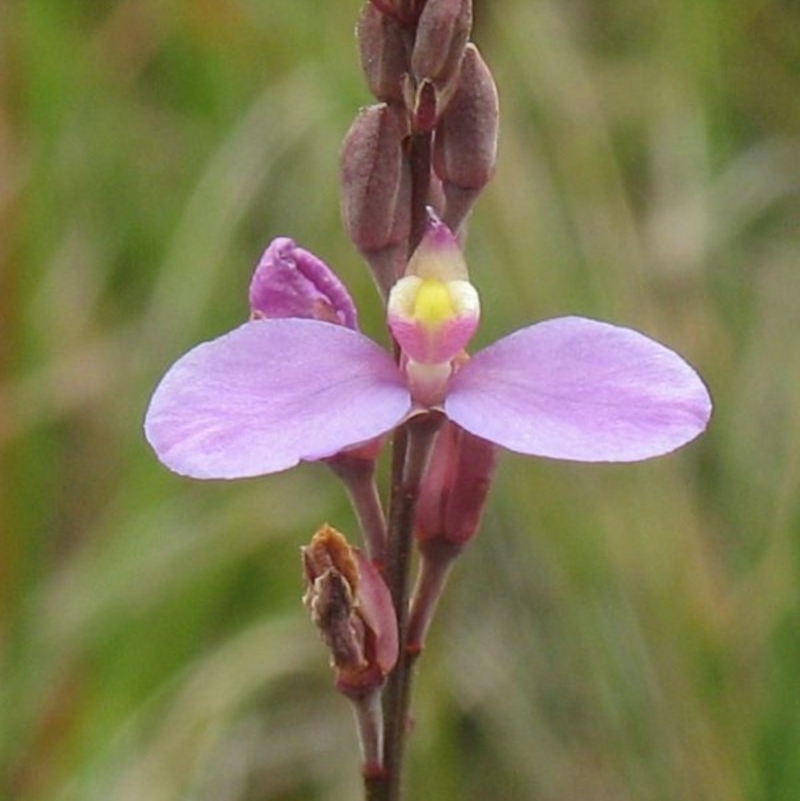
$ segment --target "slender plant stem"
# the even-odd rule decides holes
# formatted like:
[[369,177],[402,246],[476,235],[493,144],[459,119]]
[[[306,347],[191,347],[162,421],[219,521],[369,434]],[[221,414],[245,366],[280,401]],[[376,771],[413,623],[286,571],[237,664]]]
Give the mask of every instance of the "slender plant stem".
[[380,687],[376,686],[365,695],[360,697],[351,697],[351,702],[356,720],[362,754],[362,770],[366,785],[367,779],[372,776],[380,776],[383,772],[383,738],[384,734],[383,713]]
[[371,459],[362,459],[340,454],[328,462],[329,466],[341,479],[348,493],[363,535],[369,557],[379,565],[383,564],[387,539],[386,522],[375,480],[375,462]]
[[[400,653],[397,664],[387,679],[383,700],[385,728],[382,772],[364,775],[365,801],[400,801],[403,758],[407,731],[412,671],[415,655],[410,655],[405,647],[409,600],[409,580],[412,555],[414,517],[420,482],[423,476],[432,444],[441,421],[440,416],[428,414],[410,421],[394,433],[391,472],[391,492],[388,520],[388,532],[384,572],[396,612]],[[408,246],[409,257],[421,240],[427,224],[427,206],[430,192],[431,134],[417,134],[410,137],[407,152],[412,176],[411,225]]]
[[421,481],[423,477],[432,445],[441,420],[439,414],[427,414],[409,421],[404,428],[404,439],[401,446],[405,456],[402,473],[398,482],[394,483],[389,520],[389,544],[387,554],[387,580],[397,615],[399,640],[401,647],[397,665],[388,679],[384,697],[385,741],[384,751],[385,795],[377,797],[382,801],[400,801],[402,766],[408,722],[408,712],[413,661],[405,648],[409,598],[409,577],[412,552],[414,515]]
[[385,772],[381,772],[373,774],[365,772],[363,776],[365,797],[365,801],[384,801],[386,798],[386,791],[387,785]]

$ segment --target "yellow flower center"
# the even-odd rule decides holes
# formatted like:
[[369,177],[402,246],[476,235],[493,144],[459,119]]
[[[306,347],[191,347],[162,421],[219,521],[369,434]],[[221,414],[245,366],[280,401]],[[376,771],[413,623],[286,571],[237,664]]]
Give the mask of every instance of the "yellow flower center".
[[423,278],[414,298],[413,317],[428,329],[435,329],[444,322],[457,316],[453,300],[446,284],[441,280],[434,278]]

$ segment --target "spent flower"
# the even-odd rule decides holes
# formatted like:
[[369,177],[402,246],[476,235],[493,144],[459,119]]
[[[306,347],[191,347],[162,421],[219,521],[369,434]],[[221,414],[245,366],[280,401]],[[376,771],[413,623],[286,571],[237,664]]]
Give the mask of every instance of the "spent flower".
[[396,618],[388,588],[373,563],[356,548],[350,545],[342,534],[325,524],[313,537],[309,545],[302,549],[302,554],[306,585],[304,601],[331,654],[331,660],[336,672],[336,685],[347,695],[359,695],[379,687],[397,660],[398,650]]

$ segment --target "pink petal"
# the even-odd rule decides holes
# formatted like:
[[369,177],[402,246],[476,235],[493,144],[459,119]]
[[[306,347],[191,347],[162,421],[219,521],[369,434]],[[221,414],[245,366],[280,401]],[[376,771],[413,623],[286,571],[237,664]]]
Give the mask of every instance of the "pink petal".
[[401,375],[389,355],[370,340],[351,329],[314,320],[278,319],[249,322],[218,339],[196,346],[170,368],[153,395],[145,420],[145,435],[162,462],[177,473],[196,478],[239,478],[276,472],[291,467],[303,459],[312,460],[329,456],[348,446],[371,439],[394,427],[409,409],[410,398]]
[[698,375],[680,356],[636,331],[578,317],[567,317],[551,320],[520,330],[476,354],[454,377],[444,408],[450,418],[471,432],[520,453],[581,461],[633,461],[667,453],[698,436],[706,428],[711,412],[710,396]]

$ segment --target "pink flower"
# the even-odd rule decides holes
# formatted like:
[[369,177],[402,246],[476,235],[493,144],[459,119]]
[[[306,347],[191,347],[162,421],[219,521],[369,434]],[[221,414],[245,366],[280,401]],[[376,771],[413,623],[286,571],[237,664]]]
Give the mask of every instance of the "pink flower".
[[679,355],[634,330],[580,317],[556,318],[523,328],[467,358],[462,350],[478,323],[479,303],[452,233],[442,224],[434,221],[410,263],[406,276],[395,285],[388,303],[389,324],[403,351],[400,367],[384,349],[356,330],[355,311],[343,286],[323,263],[287,239],[275,240],[265,253],[250,290],[255,319],[214,340],[194,347],[170,368],[155,391],[145,419],[145,435],[162,462],[177,473],[196,478],[240,478],[282,471],[303,460],[321,460],[390,431],[419,408],[440,408],[452,422],[476,436],[519,453],[588,462],[628,462],[668,453],[700,435],[712,414],[709,393],[696,372]]

